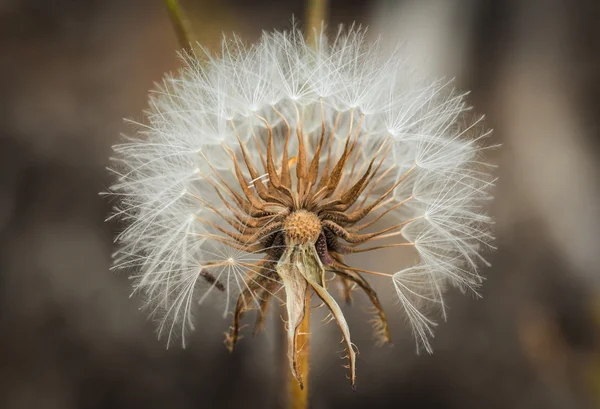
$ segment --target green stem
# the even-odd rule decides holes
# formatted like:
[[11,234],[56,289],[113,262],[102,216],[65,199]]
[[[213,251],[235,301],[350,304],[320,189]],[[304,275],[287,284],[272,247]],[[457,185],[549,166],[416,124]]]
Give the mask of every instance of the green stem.
[[170,19],[172,23],[178,39],[180,46],[187,51],[192,51],[189,25],[189,21],[185,18],[185,14],[178,0],[164,0]]

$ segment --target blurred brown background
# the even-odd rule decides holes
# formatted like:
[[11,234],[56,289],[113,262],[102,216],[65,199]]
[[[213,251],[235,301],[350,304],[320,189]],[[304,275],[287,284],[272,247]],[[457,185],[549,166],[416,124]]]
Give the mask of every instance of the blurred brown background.
[[[494,140],[504,145],[489,159],[499,165],[497,199],[490,209],[497,222],[498,250],[491,257],[494,267],[483,271],[486,280],[481,301],[451,293],[449,321],[437,328],[433,356],[416,356],[410,333],[400,318],[391,321],[395,347],[374,348],[360,297],[348,315],[354,342],[360,346],[357,392],[351,392],[336,354],[338,334],[334,325],[316,327],[313,337],[312,408],[600,408],[600,164],[600,4],[596,1],[421,0],[390,2],[336,0],[330,3],[331,25],[358,20],[392,41],[403,40],[425,69],[437,75],[455,76],[461,89],[471,89],[471,101],[495,129]],[[178,68],[176,39],[161,0],[1,0],[0,13],[0,409],[206,408],[280,408],[284,388],[279,376],[278,317],[274,315],[264,335],[245,338],[232,356],[221,343],[229,322],[215,309],[203,308],[189,349],[165,349],[130,291],[127,277],[109,272],[112,239],[121,226],[103,223],[112,203],[98,196],[111,183],[106,169],[111,146],[127,128],[122,117],[140,118],[148,91],[164,72]],[[262,29],[289,28],[291,15],[303,16],[303,3],[298,0],[186,0],[199,40],[212,45],[222,30],[235,30],[253,39]],[[393,297],[383,301],[392,317]]]

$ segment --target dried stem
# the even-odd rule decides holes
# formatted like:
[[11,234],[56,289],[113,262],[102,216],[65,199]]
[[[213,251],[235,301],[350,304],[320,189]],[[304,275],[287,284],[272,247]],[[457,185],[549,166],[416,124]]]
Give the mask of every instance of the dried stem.
[[308,380],[309,368],[310,346],[310,296],[311,290],[307,287],[306,294],[306,305],[304,317],[299,327],[296,344],[297,346],[297,364],[298,370],[302,377],[303,381],[303,388],[301,388],[297,380],[292,376],[291,371],[287,370],[289,374],[289,407],[292,409],[303,409],[308,408]]
[[[304,409],[308,408],[309,372],[310,348],[310,299],[311,291],[310,286],[306,289],[305,310],[304,316],[300,325],[296,342],[297,348],[297,367],[303,379],[303,388],[298,382],[289,370],[289,407],[292,409]],[[314,29],[318,29],[325,19],[327,4],[327,0],[308,0],[306,11],[306,18],[305,33],[307,38],[311,37]]]

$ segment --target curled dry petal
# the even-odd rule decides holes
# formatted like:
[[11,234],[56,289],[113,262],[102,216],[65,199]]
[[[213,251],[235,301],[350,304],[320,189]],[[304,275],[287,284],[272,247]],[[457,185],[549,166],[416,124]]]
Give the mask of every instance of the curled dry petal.
[[307,307],[305,294],[309,285],[330,310],[340,329],[345,343],[348,355],[350,372],[350,379],[353,386],[355,382],[355,361],[356,355],[351,342],[349,329],[340,307],[326,289],[324,277],[325,269],[313,244],[290,244],[277,266],[277,270],[284,283],[286,295],[286,306],[288,314],[288,355],[292,373],[302,386],[301,374],[297,371],[296,357],[298,352],[296,342],[299,327]]

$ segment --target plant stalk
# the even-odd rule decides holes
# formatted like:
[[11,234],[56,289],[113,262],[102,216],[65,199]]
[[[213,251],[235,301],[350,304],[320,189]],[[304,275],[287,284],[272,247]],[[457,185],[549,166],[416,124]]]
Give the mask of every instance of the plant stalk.
[[297,381],[292,375],[291,371],[288,369],[289,399],[289,407],[292,409],[304,409],[308,408],[308,395],[309,385],[308,381],[309,369],[310,347],[310,297],[311,289],[307,288],[305,298],[306,305],[305,310],[304,317],[299,327],[296,344],[297,346],[297,364],[298,370],[302,377],[303,385],[302,389]]
[[313,36],[313,31],[315,28],[318,32],[321,27],[321,25],[326,19],[328,0],[307,0],[306,16],[305,17],[306,21],[305,30],[305,37],[310,40]]
[[164,0],[170,19],[172,23],[180,46],[187,51],[192,51],[189,22],[186,18],[178,0]]
[[[289,409],[307,409],[309,405],[308,397],[309,385],[310,338],[310,303],[311,289],[308,285],[305,296],[305,309],[304,316],[300,324],[296,342],[297,349],[296,354],[298,372],[301,374],[303,385],[302,389],[289,369],[288,371]],[[308,0],[305,17],[306,23],[304,28],[306,40],[311,39],[315,30],[319,30],[326,17],[327,4],[328,0]]]

